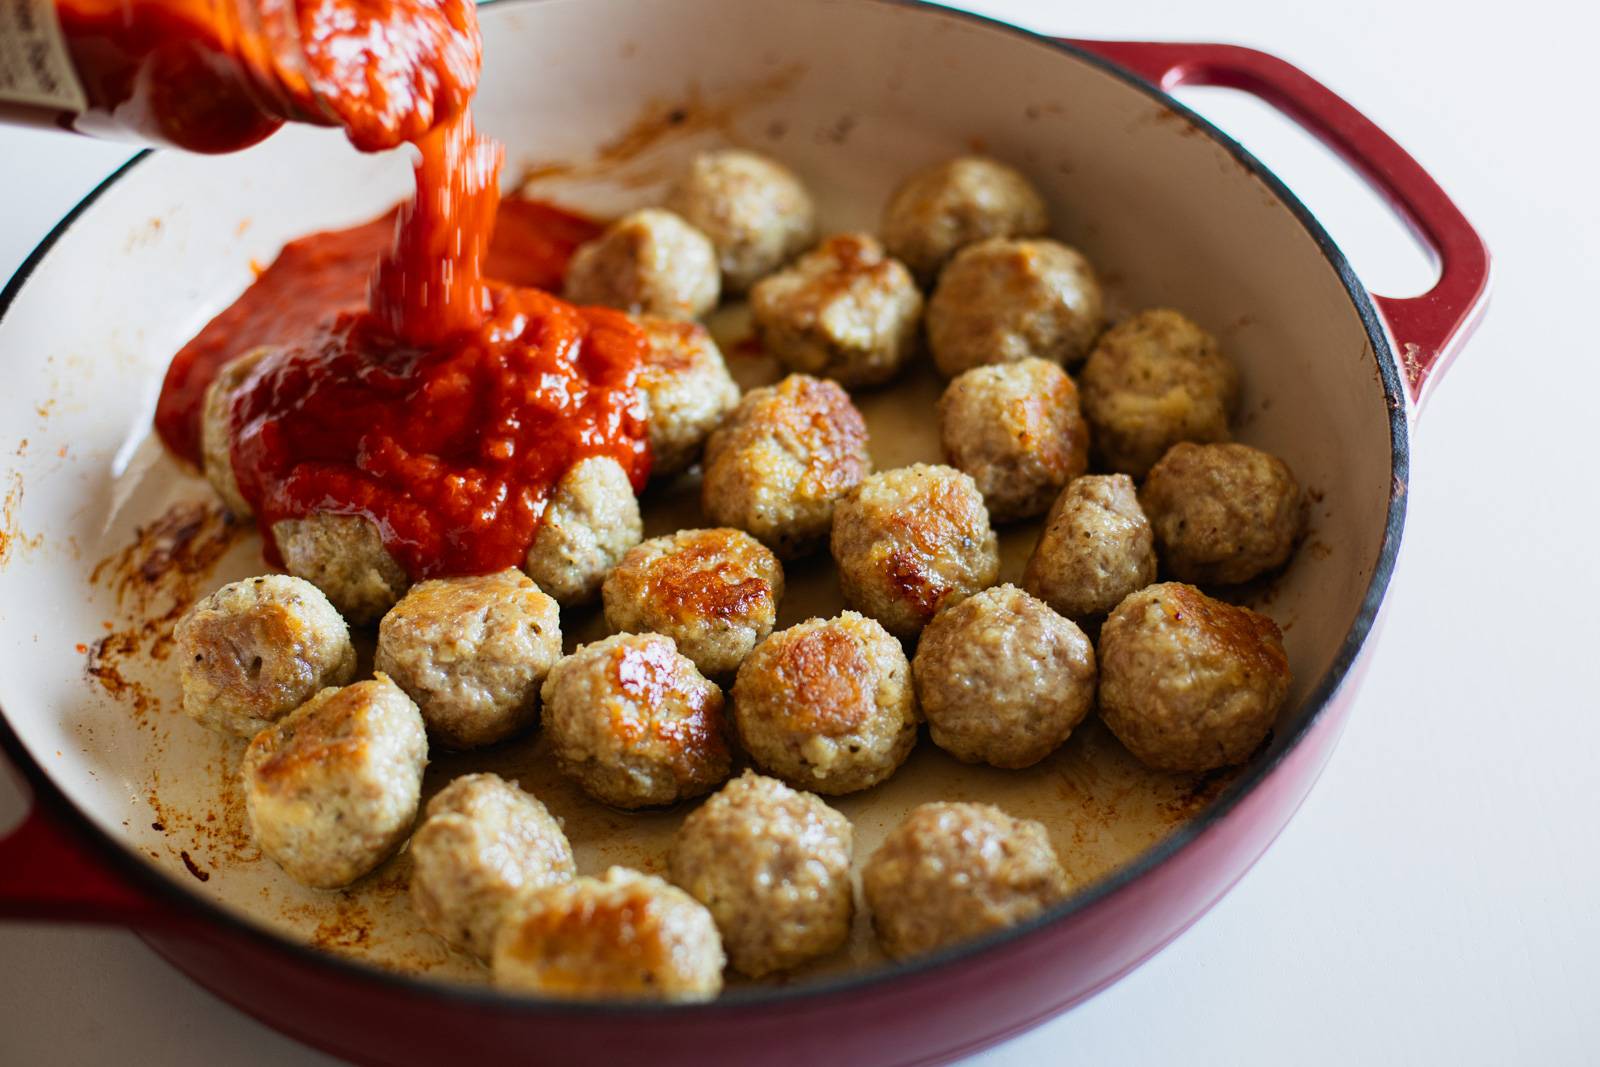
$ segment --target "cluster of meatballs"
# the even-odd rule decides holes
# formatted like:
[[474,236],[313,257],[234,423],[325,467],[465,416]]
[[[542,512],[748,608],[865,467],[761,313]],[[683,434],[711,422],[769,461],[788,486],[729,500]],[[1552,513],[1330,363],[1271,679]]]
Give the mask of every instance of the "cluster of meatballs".
[[[725,965],[753,978],[788,970],[838,950],[854,915],[852,824],[822,799],[878,786],[908,759],[924,722],[933,743],[961,761],[1022,769],[1051,755],[1094,710],[1134,756],[1156,770],[1198,772],[1244,761],[1264,743],[1289,691],[1290,671],[1277,625],[1196,587],[1237,585],[1285,565],[1306,522],[1300,486],[1281,459],[1229,439],[1240,390],[1238,371],[1207,332],[1176,310],[1145,310],[1107,328],[1102,287],[1082,254],[1050,238],[1046,202],[1020,173],[989,158],[960,157],[914,175],[890,199],[879,234],[818,235],[811,195],[789,169],[749,151],[701,155],[662,206],[625,215],[572,257],[566,297],[633,313],[651,340],[643,381],[657,473],[674,476],[700,462],[703,527],[643,541],[639,505],[615,462],[587,459],[561,479],[523,568],[411,584],[364,518],[315,516],[274,529],[289,574],[237,581],[202,600],[177,626],[185,710],[205,726],[251,739],[242,764],[250,823],[263,851],[306,886],[341,887],[375,868],[409,839],[416,915],[446,943],[489,962],[499,985],[551,996],[703,1000],[720,992]],[[921,954],[1037,915],[1067,895],[1068,883],[1043,827],[981,804],[936,803],[916,808],[862,865],[862,894],[882,949],[895,958]],[[596,801],[620,809],[653,808],[711,795],[683,820],[661,877],[621,868],[579,876],[563,828],[534,796],[491,774],[462,776],[433,798],[413,834],[429,747],[464,750],[497,743],[541,726],[557,767]],[[948,384],[936,410],[946,462],[873,471],[866,423],[847,390],[886,384],[925,349]],[[725,294],[746,294],[763,346],[792,373],[742,396],[699,318]],[[828,550],[849,611],[777,630],[787,561]],[[1020,585],[1000,584],[996,524],[1045,517]],[[562,654],[561,610],[599,598],[612,635]],[[207,418],[207,475],[230,507],[241,510],[221,424]],[[379,620],[373,677],[359,681],[349,627]],[[236,363],[215,384],[207,408],[222,412],[243,371]]]

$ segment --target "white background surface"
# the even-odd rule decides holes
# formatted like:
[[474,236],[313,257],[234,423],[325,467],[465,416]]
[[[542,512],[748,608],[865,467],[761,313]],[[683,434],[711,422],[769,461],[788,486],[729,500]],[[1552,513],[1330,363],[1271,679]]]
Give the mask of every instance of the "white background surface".
[[[1589,321],[1600,298],[1600,215],[1590,74],[1594,16],[1545,0],[1502,8],[1495,20],[1423,0],[1354,0],[1315,7],[1258,0],[1150,0],[1134,6],[992,1],[971,6],[1046,31],[1083,36],[1236,41],[1272,50],[1308,70],[1372,116],[1431,169],[1481,229],[1496,254],[1496,291],[1485,325],[1434,396],[1417,431],[1405,552],[1389,597],[1387,627],[1352,722],[1320,785],[1270,853],[1212,913],[1149,964],[1085,1006],[974,1061],[993,1066],[1026,1064],[1545,1063],[1600,1063],[1600,806],[1593,787],[1600,742],[1600,565],[1591,541],[1600,513],[1595,461],[1600,356]],[[0,925],[0,1063],[327,1063],[191,986],[124,931]],[[1426,285],[1426,263],[1338,165],[1252,103],[1205,91],[1189,99],[1259,153],[1320,215],[1372,288],[1402,296]],[[129,153],[69,137],[0,129],[0,276],[8,275],[61,214]],[[23,803],[0,785],[0,825]]]

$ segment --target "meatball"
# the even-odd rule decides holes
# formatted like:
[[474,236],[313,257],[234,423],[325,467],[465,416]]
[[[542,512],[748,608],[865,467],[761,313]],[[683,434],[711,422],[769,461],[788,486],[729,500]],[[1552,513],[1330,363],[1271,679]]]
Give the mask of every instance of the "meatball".
[[839,949],[847,941],[854,909],[850,872],[854,835],[849,820],[812,794],[797,791],[778,781],[746,771],[685,819],[674,840],[670,856],[671,879],[711,910],[731,965],[743,974],[757,978],[803,964]]
[[184,712],[199,723],[217,731],[250,738],[293,710],[324,687],[347,684],[355,675],[356,657],[345,621],[318,588],[299,578],[270,574],[228,584],[197,602],[174,628]]
[[1288,465],[1269,453],[1241,444],[1194,444],[1185,442],[1174,445],[1150,471],[1139,498],[1150,519],[1162,561],[1172,576],[1185,582],[1228,584],[1243,582],[1281,566],[1288,560],[1303,530],[1307,511],[1300,487]]
[[494,774],[474,774],[456,778],[426,806],[425,819],[408,848],[413,861],[410,890],[413,909],[425,926],[452,946],[487,960],[492,956],[496,931],[507,909],[526,891],[569,880],[576,874],[572,851],[560,824],[535,797]]
[[831,620],[812,619],[774,634],[761,643],[741,665],[732,692],[736,727],[742,744],[758,766],[798,787],[836,796],[865,789],[889,778],[907,758],[915,744],[918,718],[907,658],[899,643],[876,622],[850,610]]
[[1043,530],[1024,568],[1023,588],[1078,624],[1087,625],[1108,614],[1124,597],[1156,581],[1157,563],[1151,527],[1140,505],[1132,479],[1124,474],[1088,475],[1074,479],[1059,496],[1047,516]]
[[684,319],[696,319],[714,308],[719,298],[720,282],[715,249],[705,235],[668,210],[646,209],[628,214],[608,227],[599,237],[580,246],[571,257],[565,276],[565,297],[574,303],[601,305],[637,314],[642,313]]
[[525,559],[524,570],[541,588],[564,606],[578,606],[594,599],[606,574],[624,554],[642,539],[643,527],[638,502],[628,475],[617,461],[607,456],[594,456],[575,463],[560,480],[544,511],[539,529]]
[[924,286],[932,285],[941,268],[959,249],[987,238],[1040,235],[1048,229],[1049,223],[1045,202],[1032,184],[1012,167],[984,157],[971,156],[952,159],[919,172],[900,186],[887,205],[882,225],[883,240],[892,255],[906,264]]
[[915,353],[923,298],[906,267],[887,256],[878,241],[866,234],[845,234],[831,237],[788,268],[762,280],[751,292],[750,308],[764,348],[791,370],[832,378],[849,387],[878,385],[895,376]]
[[602,878],[580,877],[527,892],[510,908],[495,938],[492,966],[495,984],[505,989],[564,999],[633,999],[684,1002],[714,999],[721,990],[725,958],[711,914],[688,894],[657,877],[614,866]]
[[1106,620],[1099,639],[1099,710],[1104,723],[1140,761],[1158,770],[1202,772],[1246,760],[1265,740],[1289,691],[1290,670],[1277,625],[1264,615],[1210,598],[1192,586],[1176,583],[1152,585],[1127,597]]
[[263,346],[236,358],[222,367],[206,391],[202,408],[201,443],[203,472],[230,514],[239,519],[251,518],[252,510],[243,497],[232,464],[232,402],[237,392],[255,368],[272,349]]
[[976,368],[960,375],[946,388],[938,407],[943,452],[951,465],[973,477],[991,516],[996,522],[1030,518],[1044,512],[1066,484],[1086,471],[1088,463],[1088,427],[1080,412],[1077,389],[1066,373],[1053,363],[1031,358],[1014,363]]
[[1238,404],[1239,374],[1212,336],[1176,310],[1146,310],[1108,330],[1099,341],[1080,374],[1084,411],[1090,423],[1096,453],[1109,469],[1142,477],[1170,446],[1180,441],[1213,442],[1229,439],[1229,421]]
[[530,727],[537,718],[539,687],[562,651],[558,604],[523,573],[512,568],[496,574],[424,581],[416,585],[380,622],[375,663],[418,704],[432,740],[446,748],[465,749],[492,744]]
[[940,612],[923,632],[912,667],[916,692],[935,744],[965,762],[1012,768],[1030,767],[1059,747],[1090,711],[1095,700],[1096,669],[1093,648],[1080,628],[1025,592],[1009,584],[989,589]]
[[731,149],[702,153],[693,160],[686,175],[669,194],[666,205],[704,233],[716,248],[724,285],[729,293],[742,293],[762,277],[777,269],[812,243],[816,230],[814,204],[802,183],[789,169],[764,156],[744,150]]
[[677,652],[671,638],[659,634],[619,634],[581,647],[557,663],[543,684],[544,724],[558,767],[597,800],[625,809],[665,805],[709,792],[728,777],[731,759],[727,742],[721,690],[702,676],[691,661]]
[[978,366],[1035,358],[1071,365],[1084,359],[1103,325],[1103,300],[1100,285],[1088,260],[1075,250],[1049,239],[992,238],[963,248],[944,268],[928,305],[927,325],[929,346],[938,371],[948,377]]
[[898,959],[922,954],[1031,919],[1063,899],[1069,886],[1043,826],[1032,820],[1018,820],[991,805],[941,802],[919,805],[884,841],[863,867],[863,890],[879,943],[886,953]]
[[743,531],[722,528],[684,531],[646,541],[632,549],[609,574],[602,588],[606,623],[613,631],[654,632],[672,637],[679,652],[693,661],[702,673],[714,677],[733,673],[755,645],[772,632],[784,586],[783,568],[771,551]]
[[377,525],[364,516],[315,512],[303,518],[279,520],[270,528],[287,572],[315,584],[352,625],[365,625],[376,621],[402,597],[411,584],[409,575],[384,545]]
[[837,501],[871,472],[866,423],[843,389],[835,383],[803,375],[790,375],[775,385],[751,390],[706,445],[701,509],[717,524],[743,529],[773,549],[780,558],[791,559],[817,549],[827,537]]
[[838,504],[830,540],[845,602],[880,621],[893,635],[913,639],[940,609],[984,589],[996,580],[999,568],[998,543],[981,496],[971,476],[948,467],[920,464],[872,475]]
[[698,458],[704,441],[738,402],[741,392],[732,378],[721,353],[708,332],[700,324],[651,316],[636,319],[650,341],[639,375],[639,386],[648,406],[653,477],[673,476],[692,465]]
[[378,866],[406,840],[416,814],[427,753],[426,733],[420,712],[406,693],[380,672],[374,679],[320,691],[288,716],[259,733],[246,748],[241,767],[249,823],[257,845],[293,879],[312,888],[336,888],[349,884]]

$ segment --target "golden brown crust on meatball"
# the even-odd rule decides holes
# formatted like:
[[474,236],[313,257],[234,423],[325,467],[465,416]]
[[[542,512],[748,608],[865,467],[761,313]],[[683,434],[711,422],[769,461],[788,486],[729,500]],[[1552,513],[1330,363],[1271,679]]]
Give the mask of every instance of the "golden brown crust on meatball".
[[745,530],[770,547],[783,560],[815,550],[827,536],[837,500],[861,482],[871,470],[866,423],[839,384],[803,375],[790,375],[775,385],[751,390],[707,443],[701,508],[716,523]]
[[1069,886],[1042,824],[1013,818],[997,807],[966,803],[928,803],[915,808],[872,855],[863,869],[863,888],[880,946],[892,957],[903,958],[926,953],[1033,918],[1065,897]]
[[1140,505],[1133,480],[1125,474],[1081,476],[1071,481],[1052,507],[1024,571],[1024,587],[1061,614],[1083,625],[1102,618],[1127,596],[1157,580],[1157,561],[1151,527]]
[[988,589],[939,613],[923,632],[912,667],[918,699],[934,742],[964,762],[985,763],[1005,769],[1032,766],[1060,746],[1094,706],[1096,670],[1093,648],[1080,628],[1012,584]]
[[1140,493],[1140,501],[1150,518],[1161,559],[1173,577],[1190,583],[1229,584],[1244,582],[1282,566],[1288,560],[1305,526],[1306,506],[1300,487],[1288,465],[1273,455],[1242,444],[1175,444],[1150,471]]
[[974,367],[1037,357],[1058,364],[1074,364],[1084,359],[1104,324],[1102,289],[1088,260],[1074,249],[1049,239],[993,238],[962,248],[944,268],[928,305],[927,325],[929,346],[939,372],[948,378]]
[[504,989],[566,999],[629,999],[683,1002],[713,999],[721,991],[724,957],[712,917],[703,906],[681,890],[656,877],[613,866],[603,879],[581,877],[528,892],[509,910],[494,942],[493,969],[495,984]]
[[277,574],[230,583],[196,603],[175,626],[176,654],[180,662],[183,709],[194,720],[215,730],[249,738],[285,716],[325,686],[344,685],[355,675],[356,658],[345,621],[316,587],[301,579]]
[[1078,392],[1070,377],[1056,365],[1036,358],[1013,363],[975,368],[954,379],[942,395],[938,409],[943,450],[951,465],[973,477],[993,521],[1002,522],[1031,517],[1044,512],[1068,482],[1084,473],[1088,464],[1089,432],[1079,408]]
[[1244,761],[1264,742],[1288,693],[1291,677],[1278,626],[1267,616],[1211,598],[1192,586],[1166,582],[1130,595],[1114,610],[1103,626],[1099,646],[1100,670],[1099,711],[1107,726],[1139,760],[1159,770],[1200,772]]
[[744,150],[728,149],[696,155],[685,175],[669,194],[666,205],[704,233],[716,248],[724,287],[728,293],[742,293],[763,276],[775,270],[812,243],[815,233],[815,210],[809,194],[795,173],[768,157]]
[[387,673],[419,705],[432,741],[450,748],[463,749],[492,744],[532,726],[537,719],[539,690],[549,669],[560,657],[562,647],[558,604],[523,573],[512,568],[495,574],[418,582],[380,621],[375,668]]
[[991,585],[999,573],[998,543],[981,496],[971,476],[949,467],[919,464],[873,475],[838,503],[830,541],[845,602],[876,619],[896,636],[913,639],[939,610]]
[[600,236],[576,249],[567,267],[564,296],[573,303],[607,306],[631,313],[690,319],[698,318],[715,307],[721,289],[716,253],[707,237],[676,214],[660,209],[645,209],[631,213],[611,224]]
[[1095,453],[1109,469],[1142,477],[1170,446],[1180,441],[1227,441],[1230,421],[1239,401],[1239,372],[1221,351],[1213,337],[1181,313],[1166,308],[1143,311],[1105,332],[1079,375],[1084,411],[1090,423]]
[[552,668],[543,686],[544,724],[558,767],[594,798],[620,808],[659,806],[707,793],[728,777],[731,759],[726,737],[722,690],[704,678],[689,659],[677,653],[671,638],[656,634],[635,635],[623,633],[580,647]]
[[1044,201],[1032,184],[1012,167],[981,156],[964,156],[946,161],[916,173],[897,189],[885,209],[881,236],[892,255],[904,262],[925,287],[933,283],[943,265],[962,247],[992,237],[1032,236],[1044,233],[1050,225]]
[[923,298],[913,278],[904,266],[887,255],[877,240],[863,233],[834,235],[786,269],[765,278],[751,290],[750,306],[764,349],[791,370],[831,378],[848,387],[879,385],[896,375],[916,351]]
[[798,787],[831,796],[853,792],[885,781],[905,761],[916,741],[917,714],[908,661],[901,646],[875,621],[848,610],[831,620],[812,619],[774,634],[758,645],[740,668],[732,692],[736,727],[744,748],[763,769]]
[[706,438],[739,402],[740,391],[730,374],[720,350],[704,327],[696,323],[653,316],[640,316],[636,319],[650,342],[639,374],[639,385],[649,409],[649,439],[652,456],[652,477],[669,477],[691,466],[698,458]]
[[279,520],[270,528],[287,572],[316,585],[352,625],[365,625],[377,620],[402,597],[411,584],[408,574],[383,544],[380,533],[371,520],[361,516],[314,513],[304,518]]
[[631,482],[620,464],[608,456],[592,456],[573,465],[561,479],[546,507],[523,569],[542,589],[566,608],[587,603],[597,596],[606,573],[643,537],[643,522]]
[[728,528],[683,531],[647,541],[630,550],[608,576],[603,587],[606,623],[615,631],[662,633],[673,638],[679,651],[709,677],[731,674],[754,646],[772,632],[784,587],[783,568],[771,551],[744,532]]
[[456,778],[427,805],[424,821],[413,836],[409,849],[413,862],[410,891],[414,911],[426,927],[452,946],[487,960],[492,956],[495,934],[507,908],[525,891],[571,879],[576,874],[572,851],[559,823],[535,797],[494,774],[473,774]]
[[291,878],[313,888],[335,888],[349,884],[378,866],[407,838],[416,814],[427,750],[423,721],[415,703],[383,674],[342,688],[325,688],[291,714],[258,734],[247,748],[241,766],[250,827],[257,843]]
[[854,835],[849,821],[813,794],[797,791],[776,780],[745,771],[684,820],[674,840],[670,857],[671,879],[711,910],[732,967],[753,978],[788,969],[838,950],[848,938],[854,907],[850,871]]
[[272,351],[270,347],[261,347],[231,360],[217,374],[205,394],[202,410],[201,443],[203,472],[231,515],[240,520],[252,517],[252,510],[242,496],[232,464],[232,403],[238,390],[263,358]]

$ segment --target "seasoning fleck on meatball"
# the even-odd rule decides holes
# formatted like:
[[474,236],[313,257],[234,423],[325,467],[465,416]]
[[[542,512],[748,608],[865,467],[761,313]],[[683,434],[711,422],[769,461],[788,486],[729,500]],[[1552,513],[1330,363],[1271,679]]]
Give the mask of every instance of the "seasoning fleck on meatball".
[[1096,669],[1093,648],[1081,629],[1020,589],[1008,584],[983,591],[939,613],[923,632],[912,667],[917,696],[935,744],[965,762],[1012,768],[1030,767],[1059,747],[1091,710],[1095,697]]
[[757,978],[803,964],[841,948],[848,938],[854,907],[850,872],[854,835],[849,820],[812,794],[797,791],[778,781],[747,771],[709,799],[683,822],[674,840],[670,857],[671,878],[712,912],[732,967],[744,974]]
[[1226,441],[1239,395],[1239,373],[1212,336],[1176,310],[1146,310],[1108,330],[1100,339],[1080,374],[1084,411],[1090,423],[1095,451],[1107,468],[1141,478],[1172,445],[1180,441]]
[[871,472],[866,423],[839,384],[803,375],[790,375],[775,385],[751,390],[707,443],[702,488],[702,509],[716,523],[745,530],[770,547],[782,559],[792,559],[818,548],[827,536],[837,501]]
[[402,690],[381,673],[373,679],[338,688],[324,688],[295,711],[257,735],[246,750],[241,766],[249,823],[257,845],[293,879],[312,888],[338,888],[375,869],[406,840],[416,814],[427,753],[425,728],[418,708]]
[[1069,886],[1043,826],[1036,821],[1015,819],[994,806],[969,803],[928,803],[915,808],[870,857],[863,870],[863,890],[880,946],[890,957],[903,958],[927,953],[1033,918],[1064,898]]
[[639,387],[647,403],[653,477],[670,477],[691,466],[698,458],[705,440],[740,399],[740,390],[732,378],[720,351],[705,328],[696,323],[645,315],[637,320],[650,342],[639,375]]
[[1088,469],[1089,429],[1080,412],[1077,389],[1068,375],[1053,363],[1031,358],[1019,362],[975,368],[960,375],[946,388],[938,407],[943,452],[951,465],[971,476],[982,494],[991,517],[999,523],[1043,514],[1065,485]]
[[380,622],[375,667],[385,672],[418,704],[432,740],[448,748],[464,749],[493,744],[532,726],[537,717],[539,689],[551,666],[560,658],[562,648],[558,604],[520,571],[511,569],[495,574],[424,581],[414,586]]
[[1128,595],[1156,581],[1157,563],[1151,527],[1140,505],[1132,479],[1125,474],[1081,476],[1071,481],[1052,507],[1024,571],[1023,587],[1060,613],[1084,626],[1103,617]]
[[1087,355],[1103,325],[1103,296],[1091,264],[1080,253],[1053,240],[994,238],[962,248],[943,270],[928,306],[928,343],[939,372],[948,377],[977,366],[1012,362],[1027,358],[1041,358],[1057,364],[1076,364]]
[[384,546],[377,526],[367,517],[316,512],[306,517],[280,520],[272,525],[271,533],[288,573],[306,579],[319,588],[352,625],[365,625],[377,620],[400,599],[411,583],[406,571]]
[[743,531],[726,528],[684,531],[646,541],[629,551],[609,574],[602,588],[606,622],[615,631],[662,633],[674,639],[678,652],[692,660],[702,673],[714,677],[733,673],[754,646],[772,632],[784,587],[783,568],[771,551]]
[[544,511],[538,531],[526,557],[524,569],[540,588],[564,606],[577,606],[595,599],[607,572],[643,537],[642,519],[631,482],[620,464],[608,456],[592,456],[573,465],[560,480]]
[[628,999],[681,1002],[713,1000],[720,991],[725,960],[714,921],[706,909],[686,893],[659,878],[615,866],[602,879],[583,877],[537,889],[522,896],[509,910],[496,936],[493,957],[493,981],[503,989],[563,999]]
[[344,685],[355,676],[356,657],[345,621],[318,588],[301,579],[277,574],[231,582],[199,601],[179,621],[174,630],[184,712],[200,724],[221,732],[250,737],[282,718],[325,686]]
[[202,408],[201,439],[203,472],[230,514],[238,519],[248,519],[253,511],[243,497],[232,465],[232,403],[236,394],[254,369],[272,349],[263,346],[236,358],[222,367],[206,391]]
[[576,873],[572,851],[559,822],[531,795],[494,774],[474,774],[456,778],[427,805],[424,821],[408,847],[414,865],[409,889],[414,910],[426,927],[454,947],[487,960],[492,956],[496,931],[506,911],[525,891],[570,880]]
[[741,665],[732,692],[736,725],[743,747],[760,767],[795,786],[831,796],[865,789],[889,778],[905,760],[915,744],[918,719],[908,660],[899,643],[875,621],[848,610],[831,620],[812,619],[774,634],[761,643]]
[[731,149],[702,153],[693,160],[687,173],[668,196],[667,206],[702,231],[716,248],[726,291],[741,294],[763,276],[775,270],[811,244],[816,230],[814,204],[802,183],[789,169],[760,154]]
[[1045,233],[1050,225],[1044,201],[1032,184],[1012,167],[984,157],[971,156],[952,159],[919,172],[900,186],[887,205],[883,221],[883,239],[891,254],[906,264],[924,286],[932,285],[941,268],[960,248],[993,237],[1033,236]]
[[1265,615],[1210,598],[1193,586],[1165,582],[1132,594],[1113,611],[1102,628],[1099,647],[1100,676],[1099,711],[1107,726],[1139,760],[1158,770],[1202,772],[1246,760],[1266,738],[1287,695],[1292,676],[1277,625]]
[[565,278],[565,297],[574,303],[606,306],[637,314],[641,313],[684,319],[696,319],[714,308],[719,297],[720,283],[715,249],[705,235],[672,212],[659,209],[644,209],[620,218],[595,239],[579,247],[570,259]]
[[544,724],[558,767],[594,798],[620,808],[659,806],[710,792],[730,774],[730,754],[725,733],[722,692],[676,651],[671,638],[656,634],[637,635],[623,633],[581,647],[555,665],[543,686]]
[[832,531],[832,549],[845,602],[875,618],[897,637],[913,639],[940,609],[990,586],[997,578],[999,566],[998,543],[981,496],[971,476],[948,467],[920,464],[872,475],[838,504]]
[[1288,465],[1269,453],[1241,444],[1184,444],[1174,445],[1148,474],[1139,498],[1150,518],[1161,559],[1174,577],[1186,582],[1228,584],[1243,582],[1282,566],[1291,555],[1303,529],[1307,512],[1300,487]]
[[786,269],[765,278],[751,291],[750,306],[764,348],[791,370],[831,378],[849,387],[878,385],[895,376],[915,352],[923,298],[905,266],[887,256],[877,240],[865,234],[844,234],[831,237]]

